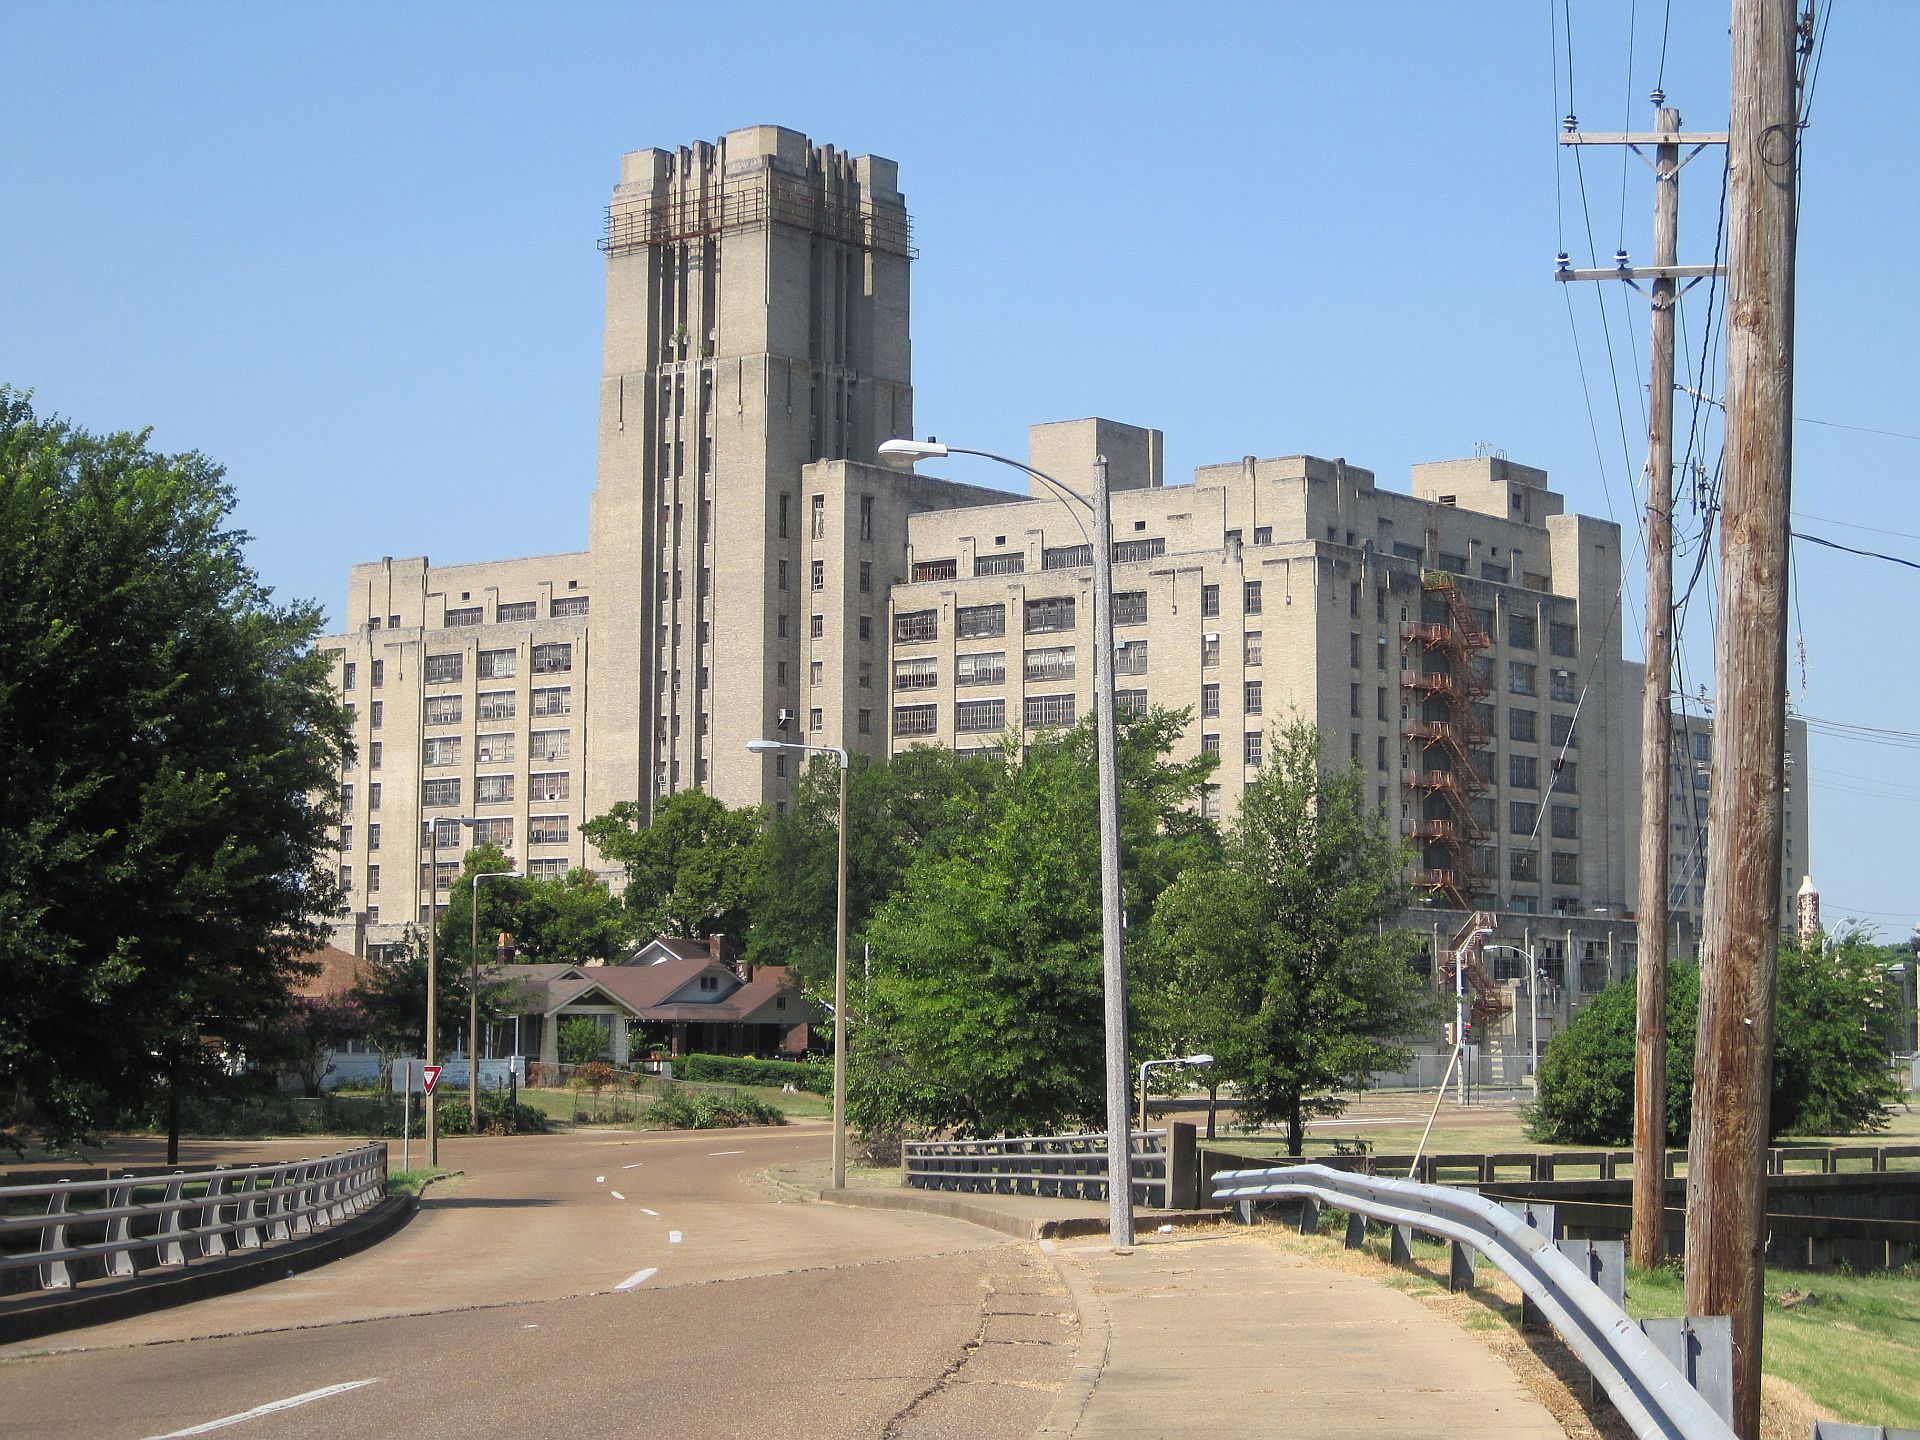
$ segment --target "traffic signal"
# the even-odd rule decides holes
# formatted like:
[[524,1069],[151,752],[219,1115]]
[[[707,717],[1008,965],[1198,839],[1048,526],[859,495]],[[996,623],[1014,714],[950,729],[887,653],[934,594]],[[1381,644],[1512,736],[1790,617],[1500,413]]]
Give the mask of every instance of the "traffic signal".
[[1447,1021],[1444,1028],[1445,1043],[1450,1049],[1458,1045],[1458,1035],[1455,1022]]

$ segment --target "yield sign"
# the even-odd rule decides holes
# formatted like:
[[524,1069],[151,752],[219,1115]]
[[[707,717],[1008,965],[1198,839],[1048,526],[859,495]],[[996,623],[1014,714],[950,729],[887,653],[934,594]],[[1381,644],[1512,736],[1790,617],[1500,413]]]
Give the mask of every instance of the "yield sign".
[[429,1095],[433,1093],[444,1067],[440,1065],[423,1065],[423,1085],[424,1093]]

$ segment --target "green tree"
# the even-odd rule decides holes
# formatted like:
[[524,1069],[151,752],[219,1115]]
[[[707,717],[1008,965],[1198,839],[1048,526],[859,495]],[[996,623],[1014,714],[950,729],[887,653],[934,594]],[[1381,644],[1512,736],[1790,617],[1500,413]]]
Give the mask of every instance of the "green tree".
[[234,495],[218,466],[199,454],[158,454],[143,433],[98,437],[35,413],[24,394],[0,386],[0,686],[0,964],[8,996],[0,1011],[0,1086],[30,1108],[54,1144],[97,1133],[123,1106],[167,1088],[175,1115],[179,1095],[227,1083],[212,1038],[243,1041],[282,1020],[301,955],[316,947],[339,897],[330,831],[349,725],[329,681],[329,658],[313,649],[322,613],[309,603],[278,604],[244,558],[245,535],[229,525]]
[[[366,1033],[385,1058],[425,1055],[427,978],[428,966],[424,939],[410,926],[402,941],[377,952],[370,958],[366,973],[349,994],[366,1018]],[[469,970],[462,945],[462,956],[436,955],[438,1051],[447,1054],[467,1024]],[[519,986],[482,966],[479,1007],[483,1025],[513,1014]]]
[[[886,761],[854,756],[848,778],[848,920],[851,949],[858,951],[875,908],[897,891],[915,858],[941,856],[976,820],[985,798],[1005,771],[1001,756],[960,756],[943,747],[917,746]],[[838,843],[838,767],[832,757],[818,757],[799,781],[790,810],[771,819],[755,854],[748,901],[752,920],[746,955],[752,964],[796,965],[806,984],[816,988],[831,984],[835,943]]]
[[1298,718],[1276,729],[1267,761],[1246,790],[1220,860],[1188,867],[1160,896],[1149,928],[1142,1008],[1158,1020],[1148,1024],[1177,1048],[1198,1047],[1215,1055],[1214,1078],[1234,1084],[1248,1120],[1284,1120],[1290,1154],[1300,1155],[1307,1116],[1340,1114],[1345,1102],[1330,1092],[1364,1087],[1371,1072],[1403,1063],[1408,1051],[1396,1041],[1423,1021],[1429,1008],[1410,963],[1419,936],[1396,925],[1405,902],[1406,853],[1393,845],[1382,810],[1366,798],[1366,780],[1357,766],[1324,766],[1318,730]]
[[[458,874],[449,888],[448,902],[439,915],[438,963],[463,968],[468,964],[473,941],[475,875],[486,874],[498,876],[512,874],[514,865],[499,846],[488,842],[464,852]],[[479,883],[479,938],[482,966],[492,961],[498,934],[515,932],[524,879],[496,878]]]
[[629,875],[624,903],[639,932],[697,939],[717,934],[742,935],[747,923],[746,897],[762,816],[757,806],[731,809],[702,790],[683,790],[656,803],[651,824],[641,825],[639,808],[626,800],[582,826],[582,832],[607,858],[621,864]]
[[[1776,984],[1775,1048],[1769,1112],[1769,1136],[1867,1133],[1885,1128],[1900,1087],[1889,1066],[1886,1024],[1897,988],[1886,972],[1890,953],[1860,934],[1849,934],[1819,948],[1781,947]],[[1562,1033],[1552,1038],[1541,1060],[1539,1098],[1528,1119],[1533,1138],[1550,1144],[1611,1145],[1628,1143],[1633,1129],[1634,983],[1631,977],[1608,987],[1584,1006]],[[1690,1130],[1699,979],[1696,968],[1676,963],[1669,969],[1667,1123],[1672,1143],[1686,1143]]]
[[586,1065],[598,1059],[608,1045],[608,1030],[589,1016],[574,1016],[560,1024],[557,1035],[557,1047],[562,1063],[570,1065]]
[[[901,1122],[985,1134],[1045,1130],[1066,1122],[1097,1123],[1103,1109],[1103,1017],[1097,792],[1092,725],[1085,722],[1069,731],[1032,736],[1022,756],[1012,747],[972,826],[953,836],[947,849],[915,857],[897,893],[872,917],[873,976],[863,991],[865,1033],[853,1049],[861,1080],[872,1084],[856,1110],[869,1134]],[[1193,814],[1214,757],[1175,762],[1167,757],[1188,716],[1158,711],[1122,717],[1120,761],[1123,874],[1129,907],[1142,915],[1180,864],[1215,848],[1211,827]]]
[[584,868],[575,868],[559,878],[526,880],[518,886],[519,901],[513,917],[513,933],[519,959],[526,962],[603,963],[620,954],[630,938],[631,918],[606,884]]

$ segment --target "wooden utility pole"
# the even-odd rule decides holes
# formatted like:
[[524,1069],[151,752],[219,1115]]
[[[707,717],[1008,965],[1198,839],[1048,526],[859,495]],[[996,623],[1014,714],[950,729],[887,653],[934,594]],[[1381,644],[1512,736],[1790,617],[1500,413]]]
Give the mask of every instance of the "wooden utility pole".
[[[1654,260],[1652,267],[1631,268],[1622,252],[1614,270],[1573,270],[1562,255],[1557,279],[1651,279],[1652,331],[1649,382],[1649,440],[1645,479],[1646,608],[1637,943],[1634,1161],[1630,1253],[1634,1264],[1650,1268],[1663,1258],[1665,1151],[1667,946],[1669,866],[1668,840],[1672,578],[1673,409],[1677,281],[1721,273],[1719,267],[1677,265],[1678,171],[1705,145],[1725,143],[1725,134],[1681,134],[1679,111],[1663,106],[1664,95],[1655,91],[1656,131],[1598,135],[1570,130],[1560,138],[1563,144],[1621,144],[1652,147],[1655,175]],[[1683,160],[1681,143],[1693,146]]]
[[[1653,280],[1649,390],[1649,441],[1645,511],[1646,572],[1640,839],[1637,928],[1635,1098],[1630,1255],[1633,1264],[1649,1269],[1663,1260],[1667,1041],[1666,1029],[1669,851],[1668,842],[1671,671],[1673,438],[1676,281],[1663,275]],[[1679,146],[1665,140],[1656,147],[1654,254],[1656,268],[1677,263]],[[1679,112],[1664,106],[1657,110],[1656,131],[1669,136],[1679,132]]]
[[1765,1225],[1765,1157],[1773,1051],[1781,864],[1797,165],[1796,0],[1733,0],[1732,16],[1725,450],[1721,530],[1720,620],[1715,647],[1716,705],[1706,901],[1686,1210],[1685,1302],[1688,1314],[1728,1314],[1732,1321],[1734,1430],[1746,1440],[1759,1436]]

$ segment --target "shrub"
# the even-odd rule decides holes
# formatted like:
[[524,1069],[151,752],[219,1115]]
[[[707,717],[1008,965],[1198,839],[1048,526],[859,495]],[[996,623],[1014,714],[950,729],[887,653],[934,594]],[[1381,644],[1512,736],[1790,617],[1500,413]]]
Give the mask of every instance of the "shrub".
[[697,1054],[678,1058],[673,1063],[676,1077],[684,1080],[714,1082],[739,1086],[784,1086],[790,1084],[799,1089],[822,1095],[831,1093],[832,1083],[831,1061],[817,1056],[800,1062]]
[[565,1021],[559,1026],[557,1041],[561,1062],[571,1065],[583,1065],[598,1059],[607,1045],[608,1032],[592,1018],[585,1016],[576,1016]]
[[[510,1131],[543,1133],[549,1129],[547,1117],[541,1110],[522,1104],[509,1105],[507,1091],[495,1089],[480,1091],[481,1134],[504,1134]],[[441,1098],[438,1108],[438,1121],[441,1134],[473,1134],[473,1124],[467,1098],[463,1092]]]
[[602,1061],[595,1060],[580,1066],[567,1082],[571,1088],[591,1090],[596,1095],[616,1083],[620,1074],[611,1066]]
[[754,1125],[781,1125],[787,1123],[784,1112],[757,1097],[738,1091],[690,1091],[676,1085],[668,1087],[658,1099],[640,1113],[640,1123],[657,1128],[701,1129]]

